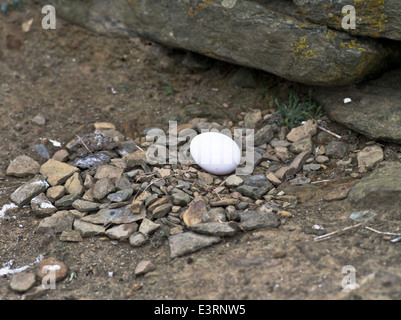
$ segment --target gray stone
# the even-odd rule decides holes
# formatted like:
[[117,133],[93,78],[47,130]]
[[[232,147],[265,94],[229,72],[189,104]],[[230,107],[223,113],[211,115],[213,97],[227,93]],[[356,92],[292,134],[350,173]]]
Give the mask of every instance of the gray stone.
[[357,156],[358,166],[360,171],[365,171],[365,170],[374,168],[376,164],[384,160],[384,153],[382,147],[376,144],[374,145],[366,146],[364,149],[359,152],[358,152]]
[[128,189],[120,190],[114,193],[112,193],[108,194],[107,198],[112,202],[121,202],[125,201],[131,197],[133,193],[133,189],[131,188]]
[[382,162],[373,172],[372,174],[364,177],[353,187],[349,193],[348,198],[352,206],[360,210],[376,210],[379,212],[394,211],[392,210],[398,211],[401,204],[401,180],[396,178],[401,176],[401,164],[398,162]]
[[262,174],[260,175],[252,176],[245,178],[244,176],[244,183],[240,186],[235,189],[236,191],[241,193],[243,195],[251,198],[257,200],[257,199],[261,199],[266,193],[274,187],[271,183],[266,177],[266,176]]
[[37,232],[42,233],[55,234],[59,234],[65,231],[72,231],[72,225],[74,220],[74,216],[71,212],[67,211],[58,211],[51,216],[45,218],[40,221],[37,228]]
[[173,204],[178,205],[183,207],[184,206],[189,205],[187,204],[191,201],[191,197],[187,194],[183,192],[176,192],[171,195],[171,199]]
[[32,149],[40,156],[45,159],[50,159],[50,155],[48,151],[46,146],[43,144],[39,144],[31,146],[31,150]]
[[116,185],[117,190],[124,190],[132,188],[131,183],[127,177],[123,176],[119,178],[118,178],[114,181],[115,187]]
[[262,114],[260,109],[256,109],[258,110],[253,110],[247,113],[244,119],[244,123],[246,128],[248,128],[255,129],[255,128],[258,123],[258,122],[262,120]]
[[115,166],[111,165],[100,165],[97,169],[96,173],[94,177],[96,179],[110,178],[111,179],[116,178],[116,179],[121,177],[124,170]]
[[231,80],[232,84],[239,87],[244,88],[256,88],[258,84],[257,83],[254,72],[252,69],[241,67],[236,72]]
[[194,225],[188,226],[188,230],[198,233],[207,235],[216,236],[232,236],[240,230],[240,229],[236,223],[232,222],[225,223],[217,222],[208,222],[206,223],[202,223]]
[[138,224],[135,222],[131,223],[118,225],[106,230],[105,235],[112,239],[119,240],[127,239],[133,233],[138,230]]
[[368,211],[355,212],[351,213],[349,217],[352,220],[356,222],[367,222],[374,218],[376,215],[376,213],[366,210]]
[[68,194],[59,199],[55,201],[54,205],[57,207],[68,207],[72,206],[73,202],[79,198],[79,195],[75,194]]
[[297,177],[293,179],[289,180],[289,183],[292,185],[297,185],[295,186],[300,185],[309,184],[311,181],[311,179],[306,177],[300,176],[302,177]]
[[63,183],[76,172],[79,172],[79,168],[75,167],[59,161],[52,159],[50,159],[42,165],[40,169],[40,174],[47,176],[47,181],[51,186],[55,186]]
[[104,178],[97,180],[93,188],[93,197],[95,201],[98,201],[104,198],[110,193],[114,192],[116,189],[112,179],[108,178]]
[[156,268],[156,267],[151,261],[147,260],[141,260],[135,268],[134,272],[136,276],[144,275],[145,274],[155,270]]
[[[400,110],[401,92],[398,87],[401,82],[401,69],[395,69],[374,80],[368,81],[362,84],[338,88],[326,88],[329,90],[323,90],[317,87],[314,91],[314,98],[322,107],[330,118],[347,127],[373,140],[379,140],[388,141],[401,144],[401,112]],[[351,98],[352,102],[345,104],[343,98]],[[380,108],[377,107],[377,101],[380,101]]]
[[144,218],[141,223],[139,228],[139,232],[146,236],[154,232],[158,229],[160,228],[160,224],[155,223],[148,219]]
[[202,221],[203,223],[212,222],[225,222],[226,220],[225,209],[220,207],[216,207],[218,208],[213,208],[205,213],[202,217]]
[[60,235],[59,239],[60,241],[69,242],[79,242],[83,241],[83,239],[81,233],[77,230],[72,230],[70,231],[63,231]]
[[387,38],[395,40],[401,40],[401,14],[399,8],[399,3],[397,0],[375,1],[362,1],[350,2],[346,0],[340,0],[328,2],[324,0],[294,0],[294,3],[300,7],[302,13],[310,20],[317,23],[327,25],[328,27],[343,31],[342,22],[344,15],[342,12],[343,7],[350,4],[354,5],[356,13],[356,24],[355,29],[344,30],[351,34],[361,36]]
[[81,212],[86,212],[95,211],[99,209],[100,204],[89,201],[78,199],[77,199],[72,203],[72,207]]
[[29,157],[25,155],[21,155],[12,160],[7,168],[6,173],[8,175],[18,177],[24,177],[32,175],[35,175],[39,173],[40,165],[38,162]]
[[230,175],[225,181],[225,185],[230,188],[234,188],[238,187],[243,183],[243,179],[240,177],[236,175]]
[[131,246],[135,247],[139,247],[140,246],[146,242],[146,236],[144,235],[140,232],[137,232],[133,234],[129,237],[129,242]]
[[221,237],[202,235],[191,232],[184,232],[177,234],[173,235],[168,238],[170,250],[170,257],[173,258],[179,257],[187,254],[195,252],[203,248],[208,247],[221,241]]
[[141,164],[146,163],[147,155],[146,157],[147,152],[145,151],[138,150],[136,151],[128,154],[123,157],[123,159],[126,163],[127,167],[127,169],[130,169],[136,166],[140,166]]
[[78,158],[78,159],[74,161],[73,166],[77,167],[81,169],[88,169],[97,165],[110,161],[110,156],[109,156],[104,153],[99,153],[101,152],[93,154],[88,154],[88,155],[82,158]]
[[16,204],[21,207],[29,203],[30,203],[31,199],[43,192],[45,192],[49,185],[46,181],[44,176],[38,175],[26,183],[23,184],[19,187],[10,195],[10,199]]
[[269,212],[243,211],[245,212],[239,212],[241,226],[246,230],[251,230],[259,228],[263,228],[267,227],[274,228],[279,227],[280,223],[275,213]]
[[11,279],[9,285],[11,290],[12,290],[19,293],[23,293],[27,291],[33,287],[35,285],[36,281],[36,277],[35,273],[29,272],[22,272],[20,273],[14,274]]
[[297,154],[302,152],[305,151],[312,151],[312,142],[311,138],[306,138],[297,141],[292,144],[289,149],[290,149],[290,151]]
[[146,216],[145,210],[138,214],[133,214],[129,206],[124,206],[126,207],[111,209],[101,209],[98,213],[85,216],[81,220],[85,222],[88,222],[96,224],[106,224],[110,223],[117,224],[132,223],[141,220]]
[[35,215],[36,216],[40,218],[46,217],[51,215],[57,211],[57,207],[53,206],[49,199],[46,197],[44,193],[42,193],[37,196],[33,198],[32,199],[30,203],[31,207],[32,210]]
[[[383,43],[371,38],[355,37],[346,32],[328,29],[326,25],[311,23],[299,12],[297,6],[290,1],[209,1],[200,3],[196,0],[181,1],[179,0],[150,2],[145,0],[130,2],[124,0],[112,1],[101,0],[93,2],[83,2],[76,0],[53,0],[47,1],[41,0],[41,3],[54,5],[58,16],[104,34],[131,37],[141,36],[172,47],[177,47],[240,65],[260,69],[275,74],[288,80],[322,86],[338,86],[352,84],[361,80],[387,66],[388,62],[397,58],[397,46],[391,43]],[[335,14],[341,14],[341,8]]]
[[171,210],[173,206],[172,204],[168,203],[164,204],[163,204],[155,208],[152,213],[152,218],[155,219],[163,217],[168,214]]
[[89,237],[99,235],[104,235],[106,231],[105,227],[95,224],[94,224],[87,222],[81,220],[83,219],[76,219],[73,224],[74,230],[79,231],[82,237]]
[[265,126],[255,132],[254,137],[254,145],[257,146],[270,142],[274,136],[274,129],[272,125],[265,125]]
[[326,147],[325,155],[330,156],[338,158],[343,158],[346,154],[348,150],[348,144],[344,142],[340,141],[330,141]]
[[303,170],[306,171],[316,171],[320,169],[321,169],[321,165],[320,164],[316,164],[312,163],[311,164],[307,164],[303,166]]

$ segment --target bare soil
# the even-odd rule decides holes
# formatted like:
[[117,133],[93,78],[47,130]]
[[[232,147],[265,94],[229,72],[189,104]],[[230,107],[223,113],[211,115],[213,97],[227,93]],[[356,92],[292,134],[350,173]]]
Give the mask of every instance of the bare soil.
[[[39,255],[52,256],[65,262],[69,268],[69,276],[38,299],[137,299],[141,300],[174,299],[397,299],[401,297],[400,244],[363,228],[356,228],[319,242],[312,241],[317,236],[306,231],[319,224],[327,233],[356,224],[347,217],[353,212],[346,200],[328,202],[321,200],[331,191],[346,189],[357,183],[359,178],[352,178],[349,171],[337,167],[333,158],[325,171],[315,174],[312,181],[327,180],[331,181],[294,187],[285,182],[279,189],[299,199],[291,218],[283,218],[278,229],[261,229],[226,238],[221,243],[184,257],[170,260],[167,242],[157,249],[150,244],[135,249],[127,242],[116,243],[101,237],[86,238],[80,243],[61,242],[57,238],[45,239],[35,231],[39,221],[27,207],[7,215],[15,218],[0,220],[0,267],[14,258],[13,269],[32,263]],[[274,109],[274,98],[284,99],[292,89],[308,92],[306,88],[262,72],[256,72],[260,84],[258,88],[237,88],[230,81],[239,67],[217,61],[207,70],[194,70],[183,65],[185,52],[164,47],[143,39],[108,38],[57,19],[57,30],[42,30],[40,7],[25,6],[0,18],[0,206],[10,202],[9,195],[26,180],[6,176],[5,172],[10,161],[20,154],[27,154],[41,163],[46,161],[29,148],[46,138],[66,143],[76,136],[93,132],[93,123],[101,121],[113,122],[127,136],[136,136],[146,128],[156,126],[167,129],[169,116],[183,124],[195,117],[186,112],[187,105],[198,103],[212,121],[239,121],[241,113],[257,108],[265,111]],[[354,266],[359,289],[344,292],[342,268],[348,265]],[[0,277],[0,299],[9,300],[20,299],[21,295],[9,289],[10,275]],[[369,224],[377,230],[397,232],[400,228],[399,221],[382,220],[380,216]],[[151,259],[156,266],[155,271],[139,278],[134,275],[135,266],[143,259]],[[332,131],[352,136],[357,146],[367,140],[331,122]],[[46,117],[46,124],[42,127],[31,120],[40,113]],[[34,17],[30,32],[23,32],[20,25]],[[386,158],[397,158],[399,154],[387,145]],[[52,153],[58,149],[47,143],[48,150]],[[34,264],[29,270],[37,270]]]

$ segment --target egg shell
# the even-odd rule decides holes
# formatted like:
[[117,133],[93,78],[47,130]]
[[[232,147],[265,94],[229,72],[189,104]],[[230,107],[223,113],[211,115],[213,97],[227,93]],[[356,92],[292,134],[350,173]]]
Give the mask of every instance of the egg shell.
[[215,132],[207,132],[198,135],[191,140],[190,147],[190,152],[193,159],[202,169],[216,175],[224,175],[230,173],[235,170],[240,163],[241,157],[241,151],[235,141],[226,135]]

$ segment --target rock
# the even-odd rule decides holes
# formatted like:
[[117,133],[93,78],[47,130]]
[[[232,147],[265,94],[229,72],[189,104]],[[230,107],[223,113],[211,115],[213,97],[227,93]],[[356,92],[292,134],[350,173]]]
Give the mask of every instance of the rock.
[[50,155],[45,145],[43,144],[39,144],[31,146],[31,149],[35,151],[38,155],[45,159],[50,159]]
[[54,205],[57,207],[68,207],[72,206],[73,202],[79,198],[79,195],[75,194],[68,194],[70,195],[66,195],[59,199],[55,201]]
[[42,193],[37,196],[33,198],[32,199],[30,203],[33,213],[39,218],[41,218],[46,217],[51,215],[57,211],[57,207],[53,206],[49,199],[46,197],[44,193]]
[[279,160],[285,163],[287,162],[290,156],[287,148],[285,147],[276,147],[274,150],[275,154]]
[[147,209],[151,212],[152,212],[158,207],[163,204],[167,203],[170,200],[166,197],[163,197],[156,200],[156,201],[149,205]]
[[155,208],[152,213],[152,218],[155,219],[163,217],[167,215],[171,210],[173,206],[172,204],[168,203],[164,204],[163,204]]
[[7,168],[6,174],[11,176],[20,177],[24,177],[38,174],[40,169],[40,164],[36,161],[29,157],[25,155],[21,155],[12,160]]
[[112,202],[122,202],[128,200],[133,194],[133,189],[131,188],[127,189],[125,189],[117,191],[116,193],[112,193],[108,194],[107,198]]
[[[357,2],[353,3],[357,16],[355,29],[345,30],[354,35],[370,37],[375,37],[386,38],[396,40],[401,40],[401,15],[399,10],[399,2],[396,0],[389,0],[385,2]],[[342,26],[342,18],[343,20],[342,8],[350,3],[345,0],[341,0],[328,4],[323,0],[315,0],[311,1],[295,0],[294,3],[299,6],[302,13],[312,21],[339,30],[344,30]]]
[[114,178],[116,179],[121,177],[124,170],[115,166],[109,165],[100,165],[97,170],[95,175],[94,178],[100,180],[98,179],[108,178],[112,179]]
[[297,177],[289,181],[291,185],[296,185],[294,186],[301,185],[307,184],[311,182],[311,179],[306,177],[300,176],[302,177]]
[[352,206],[360,210],[378,210],[379,212],[394,211],[392,210],[398,211],[401,204],[401,183],[400,179],[395,179],[395,177],[399,177],[401,173],[401,164],[397,162],[382,162],[382,164],[375,169],[372,174],[363,178],[353,187],[349,193],[348,198]]
[[305,163],[306,159],[310,156],[310,151],[304,151],[297,155],[293,161],[289,166],[282,167],[273,174],[280,180],[283,180],[292,175],[294,175],[301,170],[301,169]]
[[147,153],[148,152],[139,150],[132,153],[130,153],[124,156],[123,159],[126,163],[128,171],[130,169],[131,169],[136,166],[140,166],[141,164],[146,163],[147,155],[146,157]]
[[144,275],[145,274],[152,271],[156,270],[156,267],[151,261],[147,260],[141,260],[135,268],[134,272],[136,276]]
[[318,164],[310,163],[312,164],[307,164],[303,166],[303,170],[306,171],[316,171],[321,169],[323,167],[319,164]]
[[[37,274],[40,279],[42,280],[46,276],[50,277],[54,276],[53,280],[57,282],[62,280],[67,276],[68,270],[68,266],[64,263],[52,257],[41,260],[38,265],[38,270]],[[49,279],[50,281],[53,279]]]
[[340,141],[331,141],[326,147],[325,155],[330,156],[338,158],[343,158],[346,154],[348,150],[348,144],[344,142]]
[[309,136],[308,138],[302,139],[294,142],[290,147],[290,151],[297,154],[302,152],[305,151],[312,151],[312,147],[313,147],[311,138]]
[[73,223],[74,230],[78,231],[81,235],[83,237],[90,237],[98,235],[104,235],[106,231],[105,227],[95,224],[83,221],[82,219],[76,219]]
[[21,300],[32,300],[37,299],[42,296],[49,291],[48,290],[48,289],[42,285],[40,285],[33,288],[21,296]]
[[202,235],[191,232],[184,232],[177,234],[173,235],[168,238],[170,250],[170,257],[173,258],[179,257],[187,254],[195,252],[203,248],[208,247],[221,241],[221,237]]
[[253,110],[247,113],[244,119],[244,123],[246,128],[248,128],[255,129],[256,125],[262,120],[262,114],[260,109],[256,109],[258,110]]
[[225,213],[225,209],[220,207],[216,207],[218,208],[213,208],[205,213],[202,217],[202,223],[213,222],[225,222],[227,219]]
[[171,199],[173,204],[178,205],[182,207],[187,205],[191,200],[191,197],[187,194],[183,192],[177,192],[172,194]]
[[59,199],[65,195],[65,191],[64,186],[55,186],[47,189],[46,195],[48,199],[52,202]]
[[52,159],[50,159],[42,165],[40,169],[40,174],[47,176],[47,181],[51,186],[55,186],[63,183],[75,173],[80,171],[78,168],[59,161]]
[[19,187],[10,195],[10,199],[16,204],[21,207],[29,203],[30,203],[31,199],[43,192],[45,192],[49,185],[46,181],[44,176],[38,175],[26,183],[23,184]]
[[239,199],[238,199],[226,198],[228,199],[224,199],[216,201],[210,202],[210,206],[213,207],[220,207],[224,206],[235,205],[239,203]]
[[67,150],[63,149],[56,151],[52,157],[52,159],[61,162],[66,162],[69,158],[69,154]]
[[73,230],[69,231],[63,231],[60,236],[59,239],[60,241],[69,242],[82,242],[83,240],[81,233],[77,230]]
[[204,182],[208,185],[209,185],[213,184],[213,180],[214,180],[212,176],[209,174],[205,172],[199,171],[198,172],[198,176],[199,180],[200,180]]
[[140,246],[146,242],[146,236],[144,235],[140,232],[137,232],[133,234],[129,237],[129,242],[131,246],[135,247],[139,247]]
[[266,177],[265,175],[262,174],[249,177],[245,180],[243,184],[235,189],[236,191],[241,193],[243,195],[251,198],[257,200],[257,199],[261,199],[267,192],[273,188],[273,186],[270,182]]
[[293,128],[287,135],[286,137],[289,141],[294,142],[295,142],[308,138],[310,138],[317,133],[317,126],[314,122],[313,120],[308,120],[306,123],[301,126]]
[[352,220],[359,223],[360,222],[367,222],[369,221],[376,216],[376,213],[366,210],[368,211],[355,212],[351,213],[349,217]]
[[101,209],[98,213],[85,216],[81,220],[85,222],[88,222],[96,224],[102,224],[102,225],[111,223],[116,224],[132,223],[143,219],[146,215],[146,212],[143,211],[139,214],[133,214],[131,211],[130,206],[120,207],[122,208],[108,209]]
[[269,143],[273,148],[280,147],[289,147],[291,146],[291,142],[290,142],[286,140],[282,140],[272,139]]
[[95,201],[98,201],[104,198],[110,193],[114,192],[116,189],[112,179],[108,178],[102,178],[96,182],[93,188],[93,197]]
[[155,223],[152,221],[148,219],[144,218],[141,223],[139,228],[139,232],[144,235],[147,236],[151,234],[160,228],[160,224]]
[[232,79],[231,78],[231,83],[235,86],[237,86],[243,88],[256,88],[258,84],[255,78],[255,75],[253,70],[248,68],[240,67],[234,75]]
[[10,289],[18,293],[23,293],[27,291],[33,287],[35,285],[36,281],[36,276],[34,273],[30,272],[22,272],[13,275],[10,281]]
[[100,210],[99,209],[100,204],[89,201],[84,200],[80,199],[76,199],[72,204],[72,207],[81,212],[88,212]]
[[105,130],[110,129],[116,130],[116,128],[114,124],[107,122],[98,122],[94,123],[95,130],[96,129],[100,129],[98,130],[107,129]]
[[345,188],[347,189],[339,190],[335,190],[325,195],[323,199],[324,200],[328,202],[334,201],[343,200],[347,198],[351,188]]
[[243,183],[243,179],[240,177],[236,175],[230,175],[225,181],[225,185],[229,188],[234,188],[238,187]]
[[269,212],[243,211],[245,212],[239,212],[241,226],[246,230],[251,230],[259,228],[264,228],[266,227],[275,228],[279,226],[280,222],[275,214],[271,212]]
[[32,122],[33,122],[38,125],[40,126],[44,126],[46,121],[45,117],[41,114],[36,115],[33,119],[32,117]]
[[[151,196],[147,197],[144,203],[146,207],[148,207],[152,204],[156,202],[159,198],[158,194],[154,193],[156,194],[152,194]],[[157,208],[156,206],[155,210]]]
[[265,126],[258,130],[256,132],[254,135],[254,145],[257,146],[270,142],[274,136],[274,129],[272,125],[265,125]]
[[111,129],[109,130],[101,130],[97,129],[94,133],[87,134],[83,136],[75,138],[67,143],[66,147],[70,152],[74,152],[78,154],[82,154],[84,156],[89,154],[90,152],[92,157],[94,153],[98,157],[102,154],[96,152],[101,151],[109,151],[115,149],[117,145],[113,138],[116,135],[118,135],[116,131]]
[[198,200],[190,203],[188,208],[181,214],[181,218],[186,226],[196,225],[197,224],[202,223],[202,218],[204,214],[208,211],[206,205],[206,203],[202,200]]
[[47,233],[52,234],[59,234],[65,231],[72,231],[72,226],[74,219],[74,215],[68,211],[58,211],[51,216],[45,218],[40,221],[37,228],[37,232],[45,234]]
[[[401,133],[399,129],[401,125],[401,115],[399,107],[401,99],[401,93],[399,89],[399,84],[401,81],[401,69],[395,69],[374,80],[368,81],[363,84],[340,88],[327,88],[328,90],[315,89],[314,94],[314,98],[322,107],[330,118],[343,125],[375,141],[388,141],[401,144]],[[349,97],[353,100],[351,103],[344,104],[344,98]],[[377,108],[377,100],[381,101],[380,108]]]
[[316,157],[315,160],[317,163],[322,164],[329,162],[329,158],[328,157],[323,155],[320,155]]
[[366,146],[366,147],[357,154],[357,159],[358,163],[359,171],[363,172],[367,170],[367,169],[371,169],[375,167],[376,164],[384,160],[384,155],[383,150],[380,145],[375,144],[375,145]]
[[281,184],[282,182],[281,180],[276,177],[274,173],[270,172],[267,175],[266,173],[266,178],[274,185],[276,186]]
[[80,196],[82,195],[84,191],[84,187],[79,173],[77,172],[76,172],[66,181],[64,187],[67,193],[71,194],[75,194]]
[[226,223],[216,222],[209,222],[205,223],[201,223],[194,225],[190,225],[188,226],[188,230],[198,233],[207,235],[224,237],[225,236],[233,236],[240,229],[236,223],[230,222]]
[[107,155],[99,152],[100,153],[90,154],[82,158],[78,158],[75,162],[74,160],[73,166],[77,167],[81,169],[88,169],[95,166],[105,162],[109,162],[111,157]]
[[157,176],[162,179],[164,179],[172,175],[172,171],[169,169],[162,168],[157,170]]
[[[328,29],[326,25],[311,23],[298,11],[298,7],[289,0],[284,3],[244,1],[228,2],[205,2],[198,8],[198,1],[150,2],[143,0],[127,3],[100,1],[83,5],[80,1],[48,1],[40,0],[44,4],[53,4],[60,17],[87,27],[94,31],[115,36],[145,37],[153,41],[172,47],[177,47],[243,66],[260,69],[287,79],[313,85],[326,86],[340,86],[357,82],[385,67],[391,60],[396,59],[397,47],[391,43],[384,43],[368,38],[353,36],[345,32]],[[333,7],[336,16],[341,15],[341,8]],[[373,15],[380,16],[379,11],[374,11]],[[398,11],[396,3],[393,11]],[[369,4],[364,11],[370,10]],[[383,15],[380,22],[386,19]]]
[[107,230],[106,229],[105,235],[112,239],[119,240],[123,240],[129,238],[129,236],[133,233],[138,230],[138,224],[134,222],[135,223],[117,225]]

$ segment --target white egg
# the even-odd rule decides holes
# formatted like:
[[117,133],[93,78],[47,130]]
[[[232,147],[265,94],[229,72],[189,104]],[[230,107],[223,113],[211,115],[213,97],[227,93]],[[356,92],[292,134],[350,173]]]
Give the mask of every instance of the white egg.
[[192,140],[190,144],[190,153],[195,162],[204,170],[217,175],[224,175],[230,173],[235,170],[240,163],[241,157],[241,153],[240,149],[233,139],[223,134],[214,132],[207,132],[196,136]]

